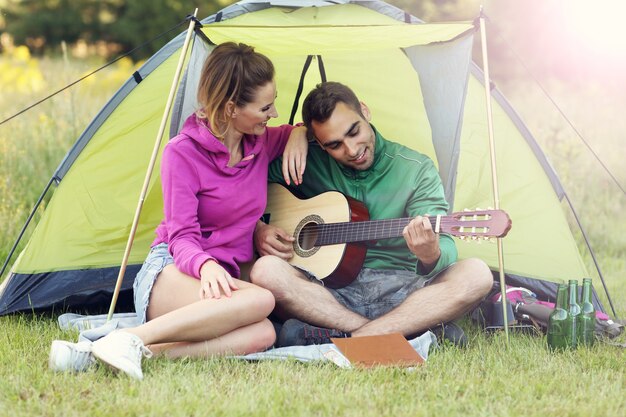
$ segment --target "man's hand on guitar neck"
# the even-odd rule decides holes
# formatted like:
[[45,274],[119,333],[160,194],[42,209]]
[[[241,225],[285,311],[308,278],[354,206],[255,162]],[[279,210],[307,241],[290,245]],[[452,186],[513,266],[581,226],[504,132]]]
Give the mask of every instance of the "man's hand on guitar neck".
[[432,226],[427,216],[417,216],[404,228],[403,235],[411,252],[419,259],[422,265],[423,272],[428,273],[434,268],[441,254],[438,235],[433,231]]
[[296,239],[283,230],[274,226],[266,224],[259,220],[255,228],[254,235],[254,244],[257,251],[261,256],[270,255],[274,255],[283,259],[287,260],[293,257],[293,249],[292,242]]

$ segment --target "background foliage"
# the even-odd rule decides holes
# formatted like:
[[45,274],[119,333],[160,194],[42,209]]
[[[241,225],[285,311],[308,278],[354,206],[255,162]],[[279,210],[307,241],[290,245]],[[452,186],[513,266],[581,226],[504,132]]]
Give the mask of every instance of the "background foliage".
[[[56,50],[63,41],[72,44],[80,40],[88,43],[103,42],[108,43],[107,54],[122,51],[127,51],[154,37],[179,23],[199,5],[198,0],[5,0],[0,3],[4,20],[0,26],[14,37],[15,43],[27,45],[37,55]],[[202,0],[201,5],[202,16],[210,15],[229,2],[222,0]],[[135,58],[146,58],[158,50],[169,39],[164,39],[155,42],[138,52]]]

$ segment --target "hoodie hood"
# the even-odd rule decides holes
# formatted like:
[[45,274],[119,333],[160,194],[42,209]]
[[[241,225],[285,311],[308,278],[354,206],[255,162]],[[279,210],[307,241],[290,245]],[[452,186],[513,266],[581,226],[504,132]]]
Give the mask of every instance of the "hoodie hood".
[[254,135],[244,135],[242,139],[243,153],[243,159],[233,167],[228,167],[230,156],[229,152],[225,144],[221,141],[212,133],[206,120],[199,118],[195,113],[187,118],[180,133],[193,141],[196,145],[209,152],[209,157],[214,160],[217,166],[226,172],[236,172],[250,163],[255,156],[260,152],[263,142]]

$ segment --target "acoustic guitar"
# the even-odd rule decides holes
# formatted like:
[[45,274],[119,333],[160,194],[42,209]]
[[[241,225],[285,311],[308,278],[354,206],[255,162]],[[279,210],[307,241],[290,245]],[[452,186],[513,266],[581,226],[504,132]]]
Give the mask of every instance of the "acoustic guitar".
[[[336,191],[329,191],[308,199],[299,199],[283,186],[271,183],[268,188],[268,202],[264,218],[267,223],[281,228],[294,237],[293,248],[295,254],[289,263],[309,271],[331,288],[339,288],[347,285],[355,279],[363,264],[368,247],[358,243],[402,236],[403,229],[411,221],[413,217],[378,220],[369,220],[369,212],[363,203]],[[488,238],[505,236],[511,227],[511,220],[503,210],[477,210],[473,211],[458,212],[445,216],[428,217],[436,233],[444,233],[463,238]]]

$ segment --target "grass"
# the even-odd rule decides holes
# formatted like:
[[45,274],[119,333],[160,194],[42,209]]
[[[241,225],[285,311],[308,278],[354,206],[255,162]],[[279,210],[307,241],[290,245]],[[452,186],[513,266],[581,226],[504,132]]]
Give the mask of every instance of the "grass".
[[556,415],[579,416],[619,416],[626,407],[624,365],[626,358],[624,349],[604,345],[557,354],[547,351],[542,338],[515,334],[508,349],[501,333],[488,337],[471,327],[471,347],[465,351],[446,345],[432,354],[425,365],[413,371],[394,368],[341,370],[328,363],[303,364],[294,361],[249,363],[230,359],[168,361],[162,358],[144,361],[145,380],[140,383],[114,375],[107,368],[99,367],[78,375],[47,372],[46,362],[50,341],[56,338],[75,338],[75,334],[61,331],[47,318],[26,316],[0,317],[0,367],[4,375],[0,379],[0,410],[10,416],[56,415],[70,416],[207,415],[283,416],[287,415],[346,416],[411,415],[533,416]]
[[[446,346],[432,353],[425,365],[412,372],[401,369],[345,370],[326,363],[304,364],[293,361],[248,363],[229,359],[168,361],[163,359],[144,361],[145,380],[140,384],[100,367],[79,375],[51,373],[47,368],[47,357],[52,339],[74,340],[77,334],[60,330],[53,316],[15,315],[0,318],[0,415],[21,416],[197,415],[322,416],[438,415],[515,416],[621,416],[626,408],[625,349],[605,344],[563,353],[548,352],[544,338],[512,334],[508,348],[502,334],[486,335],[469,324],[470,348],[462,350]],[[4,259],[33,203],[74,140],[131,70],[117,65],[0,127],[0,222],[3,232],[0,238],[0,261]],[[626,299],[624,222],[609,222],[606,218],[623,212],[624,198],[616,195],[602,176],[591,175],[597,168],[583,164],[584,154],[555,119],[548,119],[545,111],[533,112],[535,103],[526,92],[507,94],[533,131],[539,131],[538,139],[562,178],[585,219],[596,219],[591,236],[620,317],[626,316]],[[0,89],[5,98],[0,105],[0,120],[75,79],[97,64],[48,59],[37,60],[4,55],[0,61]],[[614,168],[620,167],[619,108],[614,108],[615,132],[603,132],[595,146],[616,151],[605,154]],[[28,83],[28,78],[10,79],[4,64],[30,71],[39,84]],[[579,120],[590,125],[594,119],[582,116]],[[593,270],[588,254],[585,260]]]

